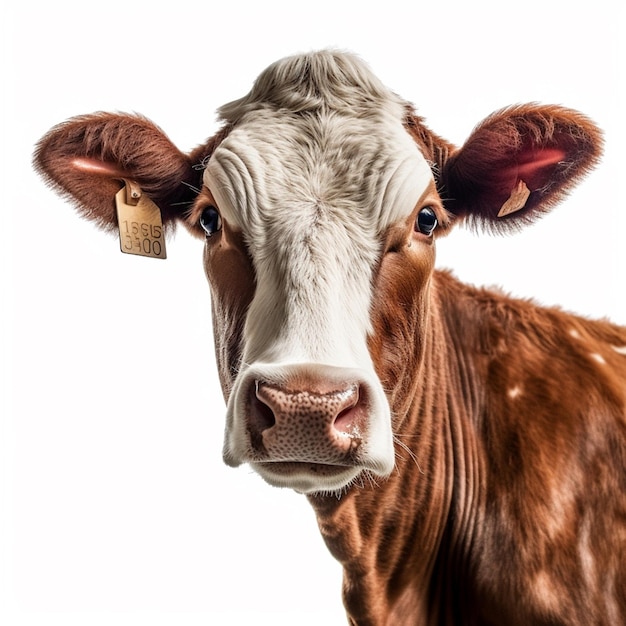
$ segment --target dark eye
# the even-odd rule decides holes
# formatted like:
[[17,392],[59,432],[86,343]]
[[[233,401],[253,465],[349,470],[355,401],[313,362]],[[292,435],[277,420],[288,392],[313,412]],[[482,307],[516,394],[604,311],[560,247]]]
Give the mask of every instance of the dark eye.
[[424,207],[419,212],[416,218],[415,225],[415,230],[427,236],[431,236],[438,224],[438,220],[434,211],[431,207]]
[[203,211],[200,218],[200,224],[208,238],[223,228],[222,227],[222,221],[219,213],[214,206],[207,206]]

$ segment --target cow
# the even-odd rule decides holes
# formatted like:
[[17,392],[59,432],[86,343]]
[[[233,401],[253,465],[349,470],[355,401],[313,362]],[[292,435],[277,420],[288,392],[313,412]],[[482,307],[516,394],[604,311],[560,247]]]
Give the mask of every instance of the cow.
[[[159,256],[163,233],[180,223],[204,242],[204,265],[210,287],[217,365],[227,409],[223,458],[229,467],[248,463],[268,484],[297,490],[309,499],[328,549],[343,566],[343,600],[350,625],[459,624],[626,624],[626,328],[460,282],[450,271],[434,269],[436,242],[458,224],[502,234],[518,230],[550,211],[598,163],[602,150],[602,133],[585,115],[563,107],[533,103],[506,107],[480,122],[460,148],[432,132],[412,105],[384,86],[358,56],[330,49],[281,59],[262,72],[247,95],[220,108],[220,131],[188,154],[179,151],[155,124],[137,115],[98,113],[71,119],[52,129],[36,146],[34,165],[47,182],[104,230],[120,230],[121,245]],[[122,219],[118,208],[142,202],[160,215],[158,224]]]

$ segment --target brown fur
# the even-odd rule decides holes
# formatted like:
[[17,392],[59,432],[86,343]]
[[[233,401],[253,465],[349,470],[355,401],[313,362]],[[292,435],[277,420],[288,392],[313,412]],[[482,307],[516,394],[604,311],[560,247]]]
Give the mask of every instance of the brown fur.
[[[395,472],[385,481],[352,486],[341,496],[309,495],[328,548],[344,567],[344,596],[349,622],[361,626],[412,624],[623,624],[626,616],[626,329],[603,322],[590,321],[493,292],[465,286],[448,274],[434,271],[430,244],[409,245],[413,232],[410,220],[387,233],[380,265],[374,278],[373,334],[368,346],[392,409],[397,460]],[[498,112],[481,124],[460,150],[431,133],[411,111],[404,124],[433,167],[438,192],[431,188],[429,202],[471,223],[502,231],[521,226],[550,209],[598,159],[601,143],[599,131],[582,115],[559,107],[527,105]],[[181,154],[152,122],[135,116],[100,114],[74,119],[52,130],[37,147],[36,165],[47,181],[77,204],[83,214],[107,230],[115,226],[113,196],[124,178],[134,179],[161,207],[166,224],[181,219],[194,234],[202,236],[198,221],[204,207],[215,202],[206,189],[194,200],[202,176],[197,167],[229,132],[229,126],[189,155]],[[205,266],[212,289],[216,351],[223,390],[227,398],[240,365],[242,326],[256,287],[251,261],[243,237],[225,223],[218,242],[206,247]],[[519,179],[526,183],[532,193],[524,209],[501,219],[495,216]]]
[[[622,624],[626,609],[626,357],[612,348],[626,346],[626,329],[603,322],[590,321],[490,291],[467,287],[446,273],[434,273],[426,319],[416,314],[411,332],[424,337],[423,359],[407,368],[414,374],[395,386],[394,404],[404,417],[395,426],[398,470],[382,485],[352,490],[340,499],[310,496],[330,551],[344,564],[346,605],[352,624]],[[382,335],[387,359],[379,373],[383,381],[392,379],[411,355],[401,334],[394,339],[383,332],[394,307],[383,304],[396,298],[397,281],[384,267],[378,276],[374,355]],[[414,308],[421,311],[424,305],[414,298]]]

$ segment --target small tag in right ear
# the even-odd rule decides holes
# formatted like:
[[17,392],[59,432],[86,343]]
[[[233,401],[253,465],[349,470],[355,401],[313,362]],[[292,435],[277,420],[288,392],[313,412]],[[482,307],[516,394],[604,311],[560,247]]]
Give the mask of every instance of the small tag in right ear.
[[502,206],[496,217],[503,217],[505,216],[523,209],[531,193],[524,181],[520,180],[511,193],[510,197]]
[[123,253],[166,259],[165,239],[160,209],[155,203],[146,196],[134,181],[125,181],[125,187],[119,190],[115,197],[119,228],[120,248]]

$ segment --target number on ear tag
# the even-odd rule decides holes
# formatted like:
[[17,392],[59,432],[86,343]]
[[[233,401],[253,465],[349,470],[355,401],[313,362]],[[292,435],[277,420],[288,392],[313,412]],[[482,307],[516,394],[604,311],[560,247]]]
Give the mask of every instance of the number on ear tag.
[[120,241],[120,248],[123,253],[139,255],[149,257],[165,259],[166,255],[165,241],[160,208],[143,193],[136,183],[132,181],[125,181],[125,186],[115,195]]

